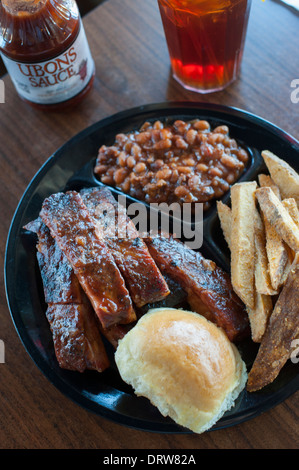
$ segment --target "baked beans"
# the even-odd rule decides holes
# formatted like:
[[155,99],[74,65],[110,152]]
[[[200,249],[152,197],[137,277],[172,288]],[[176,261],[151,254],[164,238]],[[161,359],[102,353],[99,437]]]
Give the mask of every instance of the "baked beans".
[[118,134],[112,146],[102,146],[99,151],[95,168],[95,173],[103,183],[114,186],[136,198],[150,203],[173,202],[203,202],[205,209],[209,207],[209,201],[220,198],[239,177],[244,170],[249,158],[247,151],[239,146],[235,139],[230,137],[228,127],[224,125],[211,129],[210,124],[204,120],[196,120],[189,122],[178,120],[171,124],[163,124],[160,120],[153,123],[145,122],[139,130],[124,134]]

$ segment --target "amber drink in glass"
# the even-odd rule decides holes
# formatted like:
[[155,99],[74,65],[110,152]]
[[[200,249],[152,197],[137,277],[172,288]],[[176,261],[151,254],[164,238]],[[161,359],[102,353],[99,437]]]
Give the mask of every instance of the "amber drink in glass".
[[186,88],[198,92],[205,93],[222,90],[236,79],[240,71],[249,15],[252,0],[158,0],[159,7],[168,47],[173,75],[176,80]]

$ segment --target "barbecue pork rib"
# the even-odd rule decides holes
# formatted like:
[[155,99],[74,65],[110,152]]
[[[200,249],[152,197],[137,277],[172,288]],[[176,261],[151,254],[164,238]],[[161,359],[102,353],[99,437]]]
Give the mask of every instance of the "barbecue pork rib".
[[126,324],[136,320],[136,316],[129,293],[126,287],[125,282],[113,258],[81,197],[76,191],[70,191],[66,193],[56,193],[44,200],[40,214],[40,218],[49,229],[52,236],[67,259],[92,305],[104,329],[116,324]]
[[82,291],[78,280],[65,256],[52,237],[47,226],[43,224],[42,220],[39,218],[28,224],[25,228],[30,231],[36,233],[38,237],[37,252],[37,257],[43,284],[45,302],[48,304],[69,304],[71,303],[78,304],[82,303]]
[[[83,201],[97,225],[102,234],[104,241],[111,252],[119,269],[123,276],[132,299],[134,303],[137,307],[141,307],[147,304],[160,301],[167,297],[170,291],[165,280],[150,254],[144,241],[140,238],[136,227],[126,214],[125,209],[121,210],[117,202],[108,188],[96,188],[85,189],[80,192]],[[120,238],[116,228],[121,225],[122,234],[122,238]]]
[[201,254],[190,249],[181,242],[171,238],[158,237],[145,239],[149,249],[149,251],[163,274],[166,273],[182,286],[187,293],[189,306],[196,312],[204,316],[208,319],[216,324],[224,330],[231,341],[235,342],[249,335],[250,331],[248,317],[243,304],[233,290],[229,275],[226,273],[213,262],[205,259]]
[[98,320],[73,271],[66,258],[51,235],[49,230],[42,222],[40,218],[28,224],[24,228],[37,234],[38,238],[37,251],[37,258],[42,278],[45,300],[48,305],[46,316],[49,323],[53,339],[55,354],[60,367],[69,370],[83,372],[87,369],[103,372],[110,364],[100,333]]
[[49,304],[46,314],[51,329],[56,357],[61,368],[80,372],[84,372],[87,369],[102,372],[108,368],[110,364],[96,321],[95,314],[89,302],[79,304]]

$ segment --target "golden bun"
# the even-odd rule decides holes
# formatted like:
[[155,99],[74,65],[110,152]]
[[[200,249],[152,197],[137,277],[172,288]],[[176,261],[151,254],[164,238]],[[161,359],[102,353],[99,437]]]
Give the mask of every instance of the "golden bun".
[[223,330],[196,313],[178,309],[168,308],[152,309],[141,318],[119,343],[115,356],[115,361],[122,379],[133,387],[136,395],[146,397],[158,408],[162,415],[171,417],[176,423],[197,433],[202,433],[210,428],[233,406],[236,399],[245,386],[247,379],[246,367],[235,345],[230,342]]

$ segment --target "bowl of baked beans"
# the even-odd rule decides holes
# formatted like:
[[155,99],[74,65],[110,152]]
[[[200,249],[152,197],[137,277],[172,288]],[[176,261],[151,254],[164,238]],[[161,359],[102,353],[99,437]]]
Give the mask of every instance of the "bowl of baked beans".
[[249,162],[250,157],[248,151],[233,138],[227,125],[219,125],[213,128],[208,120],[196,119],[188,121],[177,119],[171,122],[158,119],[151,121],[146,121],[138,129],[129,132],[116,134],[112,145],[102,145],[99,150],[94,171],[97,178],[104,184],[115,187],[125,193],[139,200],[149,203],[203,203],[204,209],[208,209],[212,200],[220,199],[241,176]]

